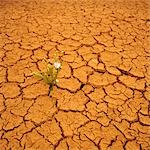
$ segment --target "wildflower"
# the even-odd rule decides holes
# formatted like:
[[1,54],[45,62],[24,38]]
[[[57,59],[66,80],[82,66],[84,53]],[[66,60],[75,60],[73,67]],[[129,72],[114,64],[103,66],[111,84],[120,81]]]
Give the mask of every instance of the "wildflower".
[[60,80],[56,79],[56,83],[60,82],[58,81]]
[[54,66],[57,70],[58,69],[61,67],[61,63],[57,62],[54,62]]

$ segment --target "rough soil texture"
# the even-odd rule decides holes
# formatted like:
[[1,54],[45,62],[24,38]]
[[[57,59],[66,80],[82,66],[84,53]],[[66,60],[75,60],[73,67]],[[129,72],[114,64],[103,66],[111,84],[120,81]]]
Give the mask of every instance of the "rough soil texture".
[[[150,150],[150,60],[149,33],[150,29],[149,0],[0,0],[0,150]],[[44,67],[42,60],[44,58],[52,59],[56,50],[60,52],[60,58],[63,62],[61,71],[59,75],[59,84],[48,97],[49,86],[31,76],[32,71],[42,70]]]

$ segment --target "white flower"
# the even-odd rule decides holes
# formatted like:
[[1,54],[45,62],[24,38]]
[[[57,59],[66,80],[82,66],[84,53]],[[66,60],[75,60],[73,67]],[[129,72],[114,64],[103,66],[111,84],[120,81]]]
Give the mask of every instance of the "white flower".
[[58,69],[61,67],[61,63],[57,62],[54,62],[54,66],[57,70]]
[[60,82],[58,81],[60,80],[56,79],[56,83]]

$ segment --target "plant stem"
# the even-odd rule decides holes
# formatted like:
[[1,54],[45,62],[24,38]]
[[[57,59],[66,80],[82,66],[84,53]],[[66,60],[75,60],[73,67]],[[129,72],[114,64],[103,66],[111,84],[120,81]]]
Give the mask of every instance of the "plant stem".
[[49,85],[49,91],[48,96],[50,96],[50,94],[53,89],[54,84],[53,83]]

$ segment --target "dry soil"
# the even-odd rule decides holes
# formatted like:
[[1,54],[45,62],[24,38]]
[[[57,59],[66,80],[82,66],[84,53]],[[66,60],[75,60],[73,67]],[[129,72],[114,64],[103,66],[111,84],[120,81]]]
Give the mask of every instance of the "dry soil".
[[[0,150],[150,150],[150,66],[149,62],[150,50],[148,45],[150,24],[149,4],[149,0],[0,0]],[[51,94],[51,97],[48,96],[48,85],[32,77],[31,72],[44,69],[43,58],[52,59],[57,49],[62,61],[62,69],[59,75],[59,82]]]

